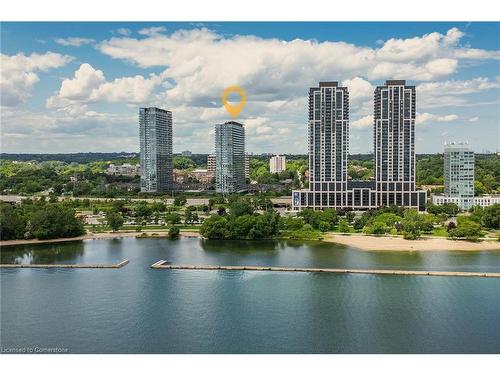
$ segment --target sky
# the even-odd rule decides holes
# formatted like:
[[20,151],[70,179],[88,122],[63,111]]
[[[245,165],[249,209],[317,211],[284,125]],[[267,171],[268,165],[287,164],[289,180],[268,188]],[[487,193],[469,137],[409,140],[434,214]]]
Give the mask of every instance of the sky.
[[270,23],[157,23],[71,23],[1,23],[1,152],[14,153],[134,152],[139,151],[138,107],[156,106],[173,112],[174,153],[189,150],[195,153],[213,152],[214,124],[232,119],[221,103],[221,94],[226,87],[238,85],[247,92],[247,104],[235,120],[245,123],[247,153],[307,153],[307,93],[321,81],[337,81],[348,88],[350,96],[350,154],[372,152],[373,89],[388,79],[405,79],[417,88],[416,153],[442,153],[444,141],[467,141],[476,152],[500,152],[500,23],[368,23],[319,22],[311,23],[274,22]]

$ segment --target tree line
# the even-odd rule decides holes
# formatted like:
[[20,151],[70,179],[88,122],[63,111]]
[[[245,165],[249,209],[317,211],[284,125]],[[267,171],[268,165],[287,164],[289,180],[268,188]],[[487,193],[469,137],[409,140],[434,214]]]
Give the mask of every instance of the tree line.
[[84,234],[85,230],[82,221],[75,217],[75,210],[67,205],[60,203],[49,202],[44,199],[37,200],[25,200],[19,204],[13,205],[6,203],[0,202],[0,240],[28,239],[50,239],[66,237],[76,237]]

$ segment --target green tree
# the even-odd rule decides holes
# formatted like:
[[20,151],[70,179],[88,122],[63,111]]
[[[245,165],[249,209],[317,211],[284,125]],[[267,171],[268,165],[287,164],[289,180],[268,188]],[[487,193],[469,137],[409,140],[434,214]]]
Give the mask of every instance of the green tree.
[[47,204],[41,209],[35,211],[29,220],[32,227],[32,232],[34,237],[40,239],[49,239],[65,237],[75,237],[85,233],[83,223],[75,217],[75,212],[73,209],[56,204]]
[[281,229],[286,230],[297,230],[302,228],[304,224],[304,222],[301,217],[293,218],[295,217],[284,216],[286,217],[282,217],[280,221],[280,225]]
[[122,227],[124,223],[124,219],[120,212],[114,211],[108,211],[105,216],[107,225],[112,228],[110,229],[114,232],[118,230]]
[[339,222],[338,228],[339,232],[344,233],[349,233],[351,230],[349,223],[347,219],[341,219]]
[[338,222],[338,216],[337,212],[333,209],[329,208],[317,212],[320,221],[323,221],[328,223],[330,227],[331,228],[337,224]]
[[436,216],[432,214],[424,214],[426,215],[421,215],[420,228],[423,232],[429,233],[433,231],[434,227],[434,224],[437,220]]
[[485,208],[482,217],[482,221],[483,225],[487,228],[494,229],[500,229],[500,204],[495,204]]
[[162,202],[154,202],[151,204],[151,208],[153,212],[155,212],[162,213],[166,211],[166,205]]
[[472,220],[468,217],[462,216],[457,217],[457,227],[449,230],[448,234],[450,238],[463,238],[474,241],[478,239],[478,238],[482,236],[481,229],[481,225],[478,223]]
[[249,233],[248,237],[251,239],[255,239],[270,238],[275,235],[279,233],[279,214],[269,211],[261,215],[256,215],[255,223]]
[[387,226],[388,227],[393,227],[396,223],[401,221],[402,220],[401,216],[398,215],[390,212],[384,212],[380,214],[375,216],[372,220],[374,222],[380,222]]
[[179,195],[174,198],[174,206],[184,206],[186,204],[187,200],[186,196],[184,195]]
[[182,170],[186,170],[191,169],[196,167],[196,165],[193,160],[187,157],[179,156],[174,156],[173,161],[173,168]]
[[489,191],[488,190],[483,183],[483,182],[477,180],[475,181],[474,182],[474,191],[476,196],[485,194]]
[[165,215],[165,221],[173,225],[178,224],[181,222],[181,215],[175,212],[172,212]]
[[231,220],[229,224],[231,235],[232,238],[237,239],[243,239],[248,238],[250,232],[254,226],[256,221],[256,216],[250,215],[243,215],[242,216],[238,216],[235,220]]
[[143,202],[139,202],[141,203],[136,204],[134,208],[134,212],[136,219],[137,222],[146,223],[150,221],[153,212],[151,206],[147,204],[149,203]]
[[26,220],[19,208],[7,203],[0,203],[0,240],[7,240],[20,239],[24,237],[26,226]]
[[184,222],[187,224],[191,224],[199,221],[199,218],[197,213],[192,210],[186,210],[185,213],[185,217]]
[[273,205],[270,198],[266,196],[262,195],[257,195],[259,196],[254,197],[253,203],[255,208],[257,209],[266,210],[273,207]]
[[175,239],[179,237],[180,233],[180,232],[179,228],[175,226],[170,226],[168,232],[168,237],[171,239]]
[[197,212],[193,212],[192,214],[191,223],[198,223],[200,219]]
[[320,220],[319,215],[318,217],[317,212],[312,209],[308,208],[306,208],[299,212],[297,215],[303,218],[305,224],[307,224],[311,225],[314,229],[318,229]]
[[329,223],[325,221],[320,221],[318,227],[318,229],[322,232],[326,232],[331,229],[331,227]]
[[345,216],[348,223],[352,223],[354,221],[355,217],[355,213],[351,211],[347,211]]
[[210,239],[228,239],[231,237],[231,233],[228,229],[228,222],[226,218],[222,216],[216,215],[212,215],[205,220],[202,225],[200,229],[200,234],[204,237]]
[[406,209],[401,223],[403,231],[403,235],[405,239],[416,239],[420,237],[420,232],[421,224],[422,220],[417,210],[415,209]]
[[229,209],[230,214],[237,217],[240,216],[245,215],[249,215],[253,214],[254,210],[253,206],[250,201],[249,199],[238,197],[239,198],[233,200],[230,204]]
[[363,232],[367,234],[384,234],[388,232],[389,228],[382,222],[373,222],[373,223],[365,225],[363,228]]

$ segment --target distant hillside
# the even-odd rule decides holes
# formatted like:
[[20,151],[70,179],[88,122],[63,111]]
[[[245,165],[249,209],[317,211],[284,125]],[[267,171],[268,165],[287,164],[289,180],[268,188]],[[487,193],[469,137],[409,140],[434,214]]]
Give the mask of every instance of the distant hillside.
[[0,158],[3,160],[28,161],[62,161],[68,163],[76,162],[82,164],[97,161],[118,159],[123,158],[138,157],[139,153],[132,153],[120,152],[118,153],[77,153],[45,154],[10,154],[4,153],[0,154]]

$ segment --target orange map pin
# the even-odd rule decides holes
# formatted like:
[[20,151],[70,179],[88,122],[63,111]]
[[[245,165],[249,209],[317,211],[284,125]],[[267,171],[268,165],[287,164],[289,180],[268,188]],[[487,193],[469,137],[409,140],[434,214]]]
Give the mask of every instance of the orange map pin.
[[[223,105],[232,117],[236,117],[241,112],[244,107],[246,103],[247,97],[246,93],[241,87],[237,86],[230,86],[224,90],[221,97]],[[227,99],[228,99],[229,94],[233,93],[234,92],[239,94],[241,98],[240,102],[235,105],[229,103]]]

